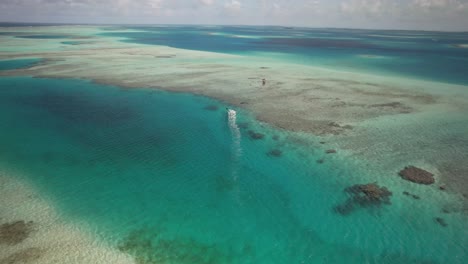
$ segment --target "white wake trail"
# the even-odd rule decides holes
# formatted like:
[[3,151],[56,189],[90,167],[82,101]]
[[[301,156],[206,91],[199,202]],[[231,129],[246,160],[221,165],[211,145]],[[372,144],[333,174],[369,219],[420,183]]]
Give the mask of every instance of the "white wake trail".
[[[232,136],[232,146],[233,155],[232,159],[234,164],[235,164],[237,164],[242,153],[241,144],[241,133],[239,128],[237,125],[236,120],[236,116],[237,114],[235,110],[231,109],[227,109],[228,119],[228,123]],[[235,165],[235,166],[232,171],[232,173],[235,179],[237,179],[237,166]]]

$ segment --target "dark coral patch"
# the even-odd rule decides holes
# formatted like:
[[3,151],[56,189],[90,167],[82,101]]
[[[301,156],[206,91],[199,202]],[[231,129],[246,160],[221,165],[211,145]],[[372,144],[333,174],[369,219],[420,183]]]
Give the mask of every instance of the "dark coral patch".
[[154,57],[156,58],[174,58],[177,56],[175,55],[169,54],[171,55],[158,55]]
[[343,203],[335,207],[335,211],[343,215],[349,214],[357,208],[362,207],[360,208],[379,207],[385,204],[391,204],[390,199],[392,192],[385,187],[381,187],[375,183],[370,183],[368,184],[358,184],[345,188],[344,191],[351,196]]
[[443,227],[447,227],[448,225],[444,219],[440,217],[437,217],[433,219],[437,222],[437,223]]
[[112,102],[104,103],[100,102],[97,98],[92,98],[83,93],[77,92],[73,92],[62,94],[53,91],[45,90],[40,92],[40,94],[32,96],[18,96],[16,100],[19,103],[48,111],[58,117],[78,123],[96,124],[102,126],[108,126],[131,120],[138,117],[139,113],[133,110],[131,106],[125,101],[110,103]]
[[251,139],[258,140],[262,139],[264,138],[264,134],[256,132],[252,130],[250,130],[248,131],[248,135],[249,135]]
[[205,106],[204,109],[205,110],[212,111],[216,111],[220,108],[216,105],[207,105],[209,106]]
[[364,204],[376,202],[390,203],[389,198],[392,194],[386,187],[381,187],[374,183],[366,184],[361,185],[361,184],[354,185],[345,189],[345,191],[351,194],[358,199],[359,203]]
[[0,244],[15,245],[20,243],[24,240],[29,237],[29,235],[33,230],[33,222],[17,221],[15,222],[2,224],[0,227]]
[[400,176],[404,179],[415,183],[429,185],[434,183],[435,181],[432,173],[429,172],[419,168],[412,166],[408,166],[399,172]]
[[449,209],[445,208],[443,208],[442,211],[442,213],[447,214],[451,213]]
[[307,38],[267,38],[262,42],[271,45],[278,45],[292,47],[302,47],[313,48],[311,47],[320,48],[324,47],[327,48],[376,48],[375,45],[355,40],[339,40],[327,39]]
[[241,122],[236,125],[241,129],[245,129],[248,128],[249,124],[245,122]]
[[215,186],[217,191],[220,192],[225,192],[233,190],[237,185],[237,182],[233,179],[229,177],[222,176],[218,176],[215,180]]
[[282,151],[278,149],[273,149],[267,153],[270,156],[274,157],[278,157],[282,156]]
[[403,194],[407,196],[412,197],[414,199],[419,200],[420,198],[418,195],[412,194],[406,191],[404,191]]

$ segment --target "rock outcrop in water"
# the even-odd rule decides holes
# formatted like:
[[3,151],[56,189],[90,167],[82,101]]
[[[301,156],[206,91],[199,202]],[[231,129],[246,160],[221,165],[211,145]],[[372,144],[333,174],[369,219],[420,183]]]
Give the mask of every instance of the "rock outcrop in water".
[[432,173],[429,172],[419,168],[412,166],[408,166],[399,172],[400,176],[404,179],[415,183],[429,185],[434,183],[435,181]]
[[343,215],[349,214],[357,208],[355,207],[378,207],[385,204],[391,204],[390,199],[392,192],[385,187],[381,187],[375,183],[370,183],[368,184],[358,184],[345,188],[345,192],[349,194],[350,196],[345,202],[335,207],[335,211]]
[[0,227],[0,244],[15,245],[20,243],[28,237],[29,235],[33,230],[33,222],[17,221],[15,222],[2,224]]

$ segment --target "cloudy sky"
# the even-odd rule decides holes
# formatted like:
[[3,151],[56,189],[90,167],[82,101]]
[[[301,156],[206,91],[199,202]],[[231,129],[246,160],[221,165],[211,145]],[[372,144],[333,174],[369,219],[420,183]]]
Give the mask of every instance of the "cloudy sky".
[[215,24],[274,25],[320,27],[410,29],[468,31],[468,0],[0,0],[0,21],[17,22],[95,23],[134,24]]

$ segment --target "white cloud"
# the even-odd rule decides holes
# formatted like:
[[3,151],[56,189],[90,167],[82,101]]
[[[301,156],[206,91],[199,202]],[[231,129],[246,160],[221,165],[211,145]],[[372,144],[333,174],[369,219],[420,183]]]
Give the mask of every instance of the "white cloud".
[[413,8],[419,8],[426,11],[430,10],[441,11],[439,10],[454,11],[467,11],[468,9],[468,4],[465,0],[465,2],[458,0],[413,0],[411,4]]
[[213,0],[199,0],[200,3],[207,6],[213,5],[215,1]]
[[397,4],[393,1],[385,0],[348,0],[341,2],[340,6],[341,12],[345,14],[357,15],[378,16],[382,15],[386,13],[390,12],[395,9]]
[[0,20],[7,21],[40,22],[105,23],[176,23],[239,24],[293,25],[319,27],[341,27],[427,29],[468,30],[468,0],[291,0],[252,0],[248,1],[240,0],[0,0]]
[[425,8],[436,7],[445,7],[455,1],[449,0],[414,0],[413,3],[414,6]]
[[231,0],[230,2],[226,2],[224,6],[227,10],[232,11],[236,11],[234,12],[241,11],[239,10],[243,7],[242,6],[241,2],[240,2],[236,0]]
[[348,22],[356,27],[374,28],[377,24],[381,27],[390,28],[420,29],[433,30],[445,30],[449,28],[460,30],[468,30],[468,0],[410,0],[406,1],[384,0],[343,0],[340,4],[340,9],[343,18],[348,18]]
[[148,4],[151,8],[156,9],[160,9],[162,6],[163,0],[148,0]]
[[273,3],[272,5],[275,11],[280,11],[281,9],[281,8],[280,4],[276,3]]

